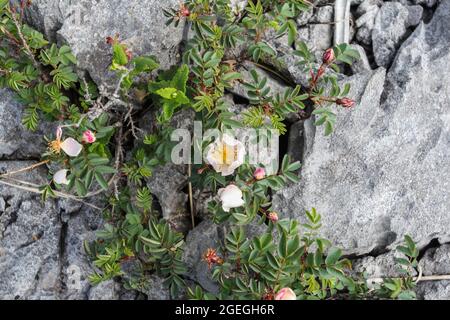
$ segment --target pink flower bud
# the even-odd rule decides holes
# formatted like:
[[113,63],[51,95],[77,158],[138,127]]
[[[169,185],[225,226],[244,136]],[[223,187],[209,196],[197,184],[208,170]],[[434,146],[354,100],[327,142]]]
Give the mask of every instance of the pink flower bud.
[[259,181],[260,180],[264,179],[266,177],[266,173],[264,169],[265,168],[257,168],[254,173],[254,175],[253,175],[255,179]]
[[62,138],[63,131],[61,127],[59,125],[56,130],[56,139],[59,140]]
[[288,288],[282,288],[275,297],[275,300],[297,300],[297,299],[296,295],[292,289]]
[[330,48],[326,50],[323,56],[323,63],[329,65],[327,64],[331,64],[335,59],[334,50],[331,48]]
[[337,99],[336,102],[339,106],[340,105],[345,108],[350,108],[354,106],[355,105],[355,101],[349,98],[343,98],[341,99]]
[[90,144],[94,143],[96,140],[95,134],[91,131],[90,130],[86,130],[83,134],[82,141],[83,143]]
[[182,8],[181,8],[180,12],[182,16],[186,17],[190,16],[190,12],[188,8],[184,7]]
[[279,218],[277,213],[273,212],[272,212],[268,214],[267,217],[270,221],[274,223],[278,222]]

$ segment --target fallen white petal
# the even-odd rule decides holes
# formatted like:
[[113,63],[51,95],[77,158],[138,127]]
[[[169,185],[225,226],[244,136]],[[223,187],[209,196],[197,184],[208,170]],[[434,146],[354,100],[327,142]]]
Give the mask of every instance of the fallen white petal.
[[67,180],[67,175],[68,171],[67,169],[63,169],[56,172],[53,177],[54,182],[58,184],[64,185],[68,185],[70,182],[71,181]]

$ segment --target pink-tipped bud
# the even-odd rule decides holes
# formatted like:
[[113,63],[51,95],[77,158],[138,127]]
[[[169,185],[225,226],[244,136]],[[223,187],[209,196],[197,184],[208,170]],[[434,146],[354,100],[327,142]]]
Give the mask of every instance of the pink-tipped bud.
[[279,218],[277,213],[273,212],[272,212],[268,214],[267,217],[271,222],[276,223],[279,221]]
[[354,106],[355,105],[355,101],[349,98],[343,98],[341,99],[337,99],[336,102],[339,106],[340,105],[345,108],[350,108]]
[[259,168],[255,170],[254,175],[253,175],[255,179],[259,181],[259,180],[263,180],[266,176],[266,173],[264,168]]
[[331,64],[335,59],[335,57],[334,50],[332,48],[328,48],[323,55],[323,63],[329,65],[327,64]]
[[63,132],[62,127],[58,126],[56,130],[56,140],[60,140],[62,137]]
[[190,12],[188,8],[183,6],[180,10],[180,12],[181,16],[185,17],[189,17],[190,16]]
[[284,288],[280,290],[275,297],[275,300],[297,300],[297,299],[296,295],[292,289],[288,288]]
[[91,131],[90,130],[86,130],[83,134],[82,141],[83,143],[90,144],[94,143],[96,140],[95,134]]

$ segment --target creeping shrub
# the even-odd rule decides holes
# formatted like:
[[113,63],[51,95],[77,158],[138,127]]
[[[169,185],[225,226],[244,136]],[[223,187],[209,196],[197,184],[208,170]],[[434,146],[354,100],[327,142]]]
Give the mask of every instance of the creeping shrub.
[[[159,64],[153,56],[134,57],[132,51],[116,36],[105,39],[113,53],[110,69],[116,73],[117,85],[113,90],[95,84],[87,78],[80,78],[74,70],[77,62],[69,47],[50,44],[43,35],[22,21],[27,2],[22,0],[16,7],[6,0],[0,0],[0,87],[7,87],[17,93],[17,98],[26,106],[23,122],[29,130],[36,130],[40,121],[58,122],[58,130],[47,139],[48,147],[39,164],[23,170],[31,170],[40,165],[48,165],[51,169],[48,183],[33,190],[44,197],[63,197],[84,203],[102,212],[106,224],[93,243],[85,243],[85,251],[92,258],[96,272],[89,277],[93,284],[122,276],[128,288],[141,289],[146,286],[146,275],[155,273],[163,277],[173,298],[184,292],[192,299],[314,299],[379,297],[384,298],[413,298],[414,279],[412,275],[417,265],[418,251],[410,237],[399,249],[406,257],[397,259],[405,274],[404,278],[384,280],[374,286],[361,275],[355,275],[342,251],[320,236],[321,216],[313,209],[305,214],[308,222],[304,225],[284,217],[272,207],[272,194],[290,183],[298,183],[300,164],[285,156],[279,166],[250,163],[241,142],[228,135],[230,131],[246,128],[274,130],[280,134],[287,134],[286,120],[290,115],[316,116],[316,126],[324,126],[326,135],[332,134],[336,121],[335,108],[352,108],[356,103],[348,97],[350,85],[339,86],[336,75],[340,68],[358,58],[357,52],[345,43],[328,49],[319,62],[304,43],[297,42],[295,18],[304,10],[309,10],[309,2],[300,0],[272,1],[188,0],[165,12],[168,25],[186,22],[192,33],[185,47],[182,64],[158,73]],[[216,196],[207,204],[210,217],[217,224],[229,223],[232,227],[221,248],[209,248],[202,256],[221,292],[215,295],[197,286],[186,288],[187,268],[183,262],[184,236],[163,219],[153,204],[152,191],[145,184],[155,168],[170,162],[173,148],[171,119],[183,110],[192,110],[205,130],[216,129],[222,134],[218,140],[207,139],[198,146],[207,149],[206,163],[188,165],[190,189],[212,192]],[[269,65],[279,65],[277,53],[270,40],[273,35],[280,37],[287,35],[287,45],[295,47],[300,69],[309,75],[308,89],[298,85],[274,93],[267,78],[257,71],[263,69],[273,73]],[[156,119],[151,132],[144,132],[135,125],[132,99],[150,105]],[[249,106],[241,112],[232,112],[230,102],[224,97],[237,86],[242,86]],[[257,222],[267,229],[263,234],[250,238],[245,233],[245,226]],[[137,266],[138,274],[126,275],[124,265],[131,261]],[[246,80],[239,68],[244,62],[253,65]],[[100,195],[107,203],[101,208],[87,201]],[[0,180],[14,186],[11,172],[0,176]],[[243,48],[238,57],[230,58],[229,50]],[[195,211],[191,204],[192,218],[195,223]],[[193,190],[188,193],[192,202]]]

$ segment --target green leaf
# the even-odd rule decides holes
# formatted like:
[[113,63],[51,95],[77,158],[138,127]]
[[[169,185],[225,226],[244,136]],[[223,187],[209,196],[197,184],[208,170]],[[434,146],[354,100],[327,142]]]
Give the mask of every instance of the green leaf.
[[295,42],[297,35],[297,26],[294,20],[289,20],[288,23],[288,45],[291,46]]
[[159,65],[153,57],[147,56],[141,56],[133,59],[132,62],[134,65],[134,71],[138,73],[145,72],[150,72],[158,68],[160,66]]
[[225,125],[231,128],[243,128],[243,124],[241,122],[228,118],[224,117],[226,118],[221,119],[221,122]]
[[0,10],[2,10],[6,8],[9,4],[9,0],[0,0]]
[[163,106],[163,118],[166,122],[167,121],[171,119],[173,115],[175,110],[174,111],[174,106],[173,104],[165,103]]
[[278,253],[280,257],[285,258],[288,256],[287,239],[286,234],[283,232],[280,239],[278,249]]
[[332,134],[333,130],[333,126],[332,122],[328,121],[327,121],[325,125],[325,136],[328,136]]
[[96,154],[89,154],[88,158],[89,162],[92,166],[98,166],[105,165],[109,164],[110,160],[108,158],[104,158],[99,156]]
[[108,190],[109,188],[108,182],[106,181],[102,175],[98,172],[97,171],[94,175],[96,179],[96,180],[99,184],[104,190]]
[[299,249],[300,243],[300,239],[298,235],[296,235],[293,239],[289,240],[287,246],[287,255],[290,257],[294,255],[297,251]]
[[342,250],[338,248],[331,248],[325,261],[326,264],[331,266],[332,265],[336,264],[338,262],[342,255]]
[[87,194],[87,190],[84,183],[80,180],[78,178],[75,182],[75,187],[78,195],[83,197],[84,196]]
[[97,166],[95,169],[95,171],[101,174],[115,174],[117,172],[115,168],[107,166],[106,166],[100,165],[102,166]]
[[73,55],[69,46],[63,45],[59,50],[59,58],[60,62],[66,65],[69,65],[70,63],[75,64],[77,64],[77,60],[75,56]]
[[128,59],[125,48],[122,44],[116,44],[113,44],[113,62],[121,66],[124,66],[128,64]]
[[186,85],[188,80],[189,74],[189,67],[185,64],[183,64],[177,71],[171,81],[171,86],[177,89],[183,93],[186,93]]
[[168,88],[163,88],[156,91],[156,94],[168,100],[175,100],[177,97],[179,93],[179,90],[175,88],[170,88],[170,87]]

